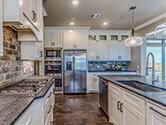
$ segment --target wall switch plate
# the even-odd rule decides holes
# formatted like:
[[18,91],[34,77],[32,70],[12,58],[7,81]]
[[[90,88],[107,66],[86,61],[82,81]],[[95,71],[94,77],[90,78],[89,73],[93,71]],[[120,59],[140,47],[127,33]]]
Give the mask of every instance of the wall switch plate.
[[30,71],[33,72],[33,67],[30,67]]
[[26,68],[24,66],[24,71],[23,71],[25,75],[26,71]]

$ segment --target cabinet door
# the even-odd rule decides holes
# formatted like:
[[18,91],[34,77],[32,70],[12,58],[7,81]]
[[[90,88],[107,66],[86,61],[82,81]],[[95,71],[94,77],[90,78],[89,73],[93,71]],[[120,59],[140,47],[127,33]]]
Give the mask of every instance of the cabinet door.
[[97,60],[98,54],[98,44],[95,43],[97,42],[89,42],[88,45],[88,60],[94,61],[92,60]]
[[0,0],[0,56],[3,56],[3,0]]
[[98,52],[99,60],[104,61],[102,60],[106,60],[110,59],[107,57],[109,57],[108,53],[109,55],[109,48],[108,50],[109,46],[108,48],[108,42],[99,42],[98,45]]
[[119,56],[121,56],[121,60],[129,60],[130,62],[131,58],[131,48],[130,47],[126,47],[124,44],[124,41],[120,42],[119,43],[119,53],[120,51]]
[[120,51],[122,51],[117,49],[119,49],[117,41],[110,41],[109,46],[109,60],[118,60],[119,52]]
[[163,109],[158,108],[158,107],[148,103],[147,108],[147,125],[166,125],[166,111]]
[[74,31],[71,31],[67,30],[69,31],[64,31],[63,33],[63,37],[64,49],[73,49],[74,48],[75,38],[74,39],[75,35],[74,37]]
[[145,125],[145,115],[141,113],[126,103],[125,103],[123,107],[122,106],[123,116],[123,125]]
[[26,61],[26,59],[35,60],[35,54],[36,56],[35,52],[36,46],[35,48],[35,43],[33,42],[21,42],[21,59],[25,59]]
[[88,42],[97,42],[95,41],[99,40],[97,33],[97,31],[90,30],[88,34]]
[[88,75],[88,91],[91,92],[98,92],[99,90],[98,79],[96,74],[92,74]]
[[74,46],[76,46],[76,49],[87,49],[87,39],[88,41],[87,34],[88,36],[87,31],[83,30],[78,30],[76,31],[75,32],[75,39]]
[[49,30],[51,31],[47,30],[45,32],[45,47],[62,47],[62,31],[56,30]]
[[120,105],[117,105],[121,103],[121,99],[117,96],[112,93],[111,94],[111,100],[110,98],[111,102],[110,116],[111,114],[110,118],[112,123],[113,122],[114,125],[122,125],[122,111],[121,113],[119,109],[118,109]]
[[106,31],[98,31],[98,37],[100,42],[108,42],[108,32]]

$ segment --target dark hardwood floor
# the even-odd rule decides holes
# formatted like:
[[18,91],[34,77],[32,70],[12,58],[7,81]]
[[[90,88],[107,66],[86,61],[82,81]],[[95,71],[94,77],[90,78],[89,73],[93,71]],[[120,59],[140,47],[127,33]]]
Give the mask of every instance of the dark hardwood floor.
[[96,94],[91,94],[89,95],[55,95],[55,99],[54,116],[54,125],[110,125],[107,119],[103,113],[98,107],[98,95]]

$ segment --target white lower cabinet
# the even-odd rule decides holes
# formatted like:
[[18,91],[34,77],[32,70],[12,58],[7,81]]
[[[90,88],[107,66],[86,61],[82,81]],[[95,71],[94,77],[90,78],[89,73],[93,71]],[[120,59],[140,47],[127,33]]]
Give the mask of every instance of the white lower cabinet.
[[33,109],[31,105],[21,116],[16,122],[14,125],[33,125],[32,122],[32,114],[31,116],[32,112]]
[[[125,94],[129,92],[124,92],[124,90],[123,90],[119,87],[110,83],[109,88],[109,108],[107,109],[111,110],[109,112],[109,121],[115,125],[145,125],[145,114],[141,112],[143,106],[141,105],[146,103],[142,103],[143,100],[143,102],[145,101],[140,98],[132,95],[132,97],[127,97],[128,99],[128,101],[127,101],[123,98],[130,95]],[[140,103],[140,107],[139,105]]]
[[112,94],[111,97],[110,101],[111,99],[110,106],[111,104],[110,113],[111,113],[110,116],[110,121],[115,125],[122,125],[122,116],[123,118],[121,111],[120,110],[120,106],[122,99],[112,93],[110,94]]
[[88,93],[98,93],[99,89],[99,85],[98,82],[99,84],[97,74],[88,74]]
[[147,106],[147,125],[166,125],[166,110],[160,108],[152,104],[148,103]]
[[51,125],[52,122],[53,124],[53,110],[55,101],[55,97],[53,91],[54,85],[52,85],[44,97],[37,99],[31,104],[19,118],[14,124],[15,125]]
[[121,125],[145,125],[145,115],[138,111],[134,108],[128,104],[126,103],[124,103],[124,106],[122,110],[123,116],[123,124]]

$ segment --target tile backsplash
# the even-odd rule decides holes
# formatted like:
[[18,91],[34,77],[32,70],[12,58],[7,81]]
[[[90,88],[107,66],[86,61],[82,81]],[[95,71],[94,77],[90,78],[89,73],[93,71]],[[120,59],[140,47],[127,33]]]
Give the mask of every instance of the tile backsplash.
[[121,68],[121,70],[127,70],[129,65],[130,61],[89,61],[88,64],[88,69],[89,71],[93,71],[98,70],[103,71],[111,67],[116,67],[118,64]]
[[21,58],[21,44],[17,39],[17,32],[10,28],[5,26],[4,28],[3,26],[3,31],[4,51],[4,56],[0,57],[0,87],[2,87],[13,83],[23,79],[27,77],[32,76],[34,73],[33,69],[34,65],[34,62],[32,61],[22,61]]

